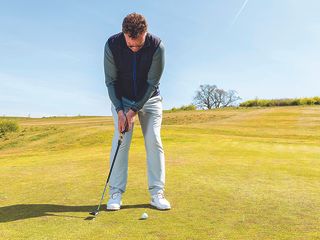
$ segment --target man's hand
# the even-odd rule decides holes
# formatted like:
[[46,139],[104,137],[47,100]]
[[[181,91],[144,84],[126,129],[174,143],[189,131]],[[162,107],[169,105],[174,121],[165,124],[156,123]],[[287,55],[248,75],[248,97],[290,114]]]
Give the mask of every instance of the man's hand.
[[118,113],[118,129],[120,133],[125,132],[123,131],[127,132],[128,130],[128,125],[126,116],[123,111],[124,110],[120,110]]
[[136,115],[136,111],[135,113],[132,109],[128,109],[130,110],[126,113],[126,115],[128,123],[128,130],[129,132],[132,128],[133,124],[135,120]]

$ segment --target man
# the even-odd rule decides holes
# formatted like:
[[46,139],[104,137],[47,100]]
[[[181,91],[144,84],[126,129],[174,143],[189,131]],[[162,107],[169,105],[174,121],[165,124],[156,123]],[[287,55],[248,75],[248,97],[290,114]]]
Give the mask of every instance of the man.
[[162,119],[162,97],[159,91],[159,83],[164,67],[164,46],[159,38],[147,32],[147,23],[145,19],[141,14],[133,13],[125,17],[122,24],[122,32],[114,35],[109,38],[105,45],[104,64],[105,76],[105,80],[111,102],[111,110],[113,115],[115,128],[110,156],[110,161],[115,153],[120,132],[126,131],[124,138],[119,150],[110,179],[110,197],[107,204],[107,210],[119,210],[122,203],[122,195],[126,189],[128,166],[128,156],[136,115],[138,115],[144,137],[144,141],[147,155],[148,173],[148,188],[151,195],[151,205],[161,210],[167,210],[171,208],[170,204],[166,199],[164,195],[165,173],[165,159],[160,135],[160,131]]

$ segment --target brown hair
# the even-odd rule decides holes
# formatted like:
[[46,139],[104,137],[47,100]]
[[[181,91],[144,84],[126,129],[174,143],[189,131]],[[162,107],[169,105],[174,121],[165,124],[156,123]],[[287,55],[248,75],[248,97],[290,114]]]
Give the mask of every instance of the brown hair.
[[142,33],[146,32],[148,26],[145,17],[140,14],[136,13],[131,13],[124,18],[122,25],[122,32],[128,34],[130,38],[135,38]]

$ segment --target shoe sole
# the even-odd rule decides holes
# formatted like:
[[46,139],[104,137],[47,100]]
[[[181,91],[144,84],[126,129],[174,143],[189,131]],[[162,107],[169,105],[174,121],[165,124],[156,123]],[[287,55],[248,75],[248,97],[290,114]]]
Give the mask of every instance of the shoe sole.
[[168,210],[172,209],[170,208],[172,207],[166,208],[160,208],[156,206],[156,205],[151,202],[150,205],[155,208],[159,210],[165,210],[163,211]]
[[120,207],[111,207],[107,205],[106,209],[110,211],[115,211],[120,210],[121,206],[120,204]]
[[120,203],[120,207],[119,208],[115,207],[110,207],[107,205],[106,209],[110,211],[115,211],[120,210],[122,204],[122,200]]
[[108,208],[107,206],[107,210],[110,211],[117,211],[121,209],[119,208]]

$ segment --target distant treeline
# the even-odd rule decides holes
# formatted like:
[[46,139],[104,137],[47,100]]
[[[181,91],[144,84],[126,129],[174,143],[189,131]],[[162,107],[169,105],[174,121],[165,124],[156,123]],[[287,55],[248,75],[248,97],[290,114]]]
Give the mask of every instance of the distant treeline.
[[315,96],[317,97],[305,98],[294,98],[274,99],[258,99],[250,100],[240,103],[239,107],[254,107],[258,106],[263,107],[284,106],[306,105],[320,105],[320,96]]

